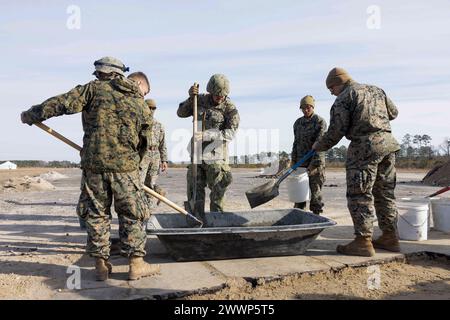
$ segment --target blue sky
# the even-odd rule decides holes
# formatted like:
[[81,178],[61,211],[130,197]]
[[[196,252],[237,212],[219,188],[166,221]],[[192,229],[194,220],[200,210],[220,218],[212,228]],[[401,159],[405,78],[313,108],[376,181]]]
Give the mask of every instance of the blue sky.
[[[187,98],[188,87],[196,80],[204,91],[209,77],[215,73],[225,73],[231,81],[231,97],[241,114],[241,126],[244,137],[250,130],[265,130],[258,133],[275,132],[279,140],[271,147],[289,151],[293,140],[292,125],[300,113],[298,106],[300,98],[311,93],[316,99],[316,111],[328,121],[330,107],[334,100],[324,85],[326,74],[334,66],[345,67],[356,81],[381,86],[397,105],[400,112],[399,118],[392,122],[394,134],[400,140],[404,134],[429,134],[437,146],[450,134],[450,23],[448,16],[450,5],[449,1],[318,1],[305,3],[301,1],[196,1],[23,1],[0,4],[0,33],[2,65],[0,84],[2,103],[0,160],[18,159],[66,160],[79,161],[77,153],[38,129],[21,124],[19,117],[20,112],[50,97],[92,80],[93,61],[103,56],[117,56],[134,71],[141,70],[148,74],[152,88],[149,96],[158,102],[157,118],[166,126],[169,151],[174,161],[187,160],[186,155],[179,152],[184,146],[179,137],[188,136],[191,126],[190,120],[177,118],[176,111],[179,102]],[[80,114],[49,119],[46,124],[80,144],[82,136]],[[66,10],[71,4],[80,7],[81,28],[71,30],[65,25],[70,15]],[[366,22],[372,15],[366,11],[373,4],[380,9],[380,29],[369,29]],[[253,145],[250,151],[264,151]]]

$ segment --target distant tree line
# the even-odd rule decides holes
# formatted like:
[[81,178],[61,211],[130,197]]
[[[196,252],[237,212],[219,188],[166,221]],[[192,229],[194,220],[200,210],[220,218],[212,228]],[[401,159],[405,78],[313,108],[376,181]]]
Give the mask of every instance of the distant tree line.
[[[19,167],[38,167],[59,168],[75,168],[80,167],[80,164],[78,163],[67,161],[52,161],[32,160],[8,160],[14,163]],[[5,161],[0,161],[1,164]]]
[[[400,145],[400,150],[397,154],[396,166],[402,168],[431,168],[438,164],[440,164],[450,160],[450,138],[445,138],[443,142],[437,146],[431,145],[432,137],[426,134],[406,134],[402,139]],[[235,166],[250,167],[267,164],[267,160],[274,157],[280,160],[290,158],[290,152],[282,151],[278,153],[264,152],[257,154],[245,155],[238,157],[230,157],[230,164]],[[343,167],[346,160],[348,148],[342,145],[332,148],[325,152],[326,164],[327,167]]]
[[431,145],[432,137],[426,134],[421,135],[419,134],[412,135],[408,133],[403,138],[401,142],[401,147],[397,157],[397,163],[399,167],[414,168],[430,168],[436,165],[450,160],[450,138],[446,137],[442,143],[437,146]]

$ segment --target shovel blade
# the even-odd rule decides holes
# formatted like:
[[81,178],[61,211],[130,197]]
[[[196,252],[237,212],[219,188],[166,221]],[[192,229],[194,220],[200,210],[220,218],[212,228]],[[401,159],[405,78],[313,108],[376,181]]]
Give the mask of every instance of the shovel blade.
[[[204,201],[199,200],[197,201],[185,201],[184,204],[185,210],[189,212],[192,216],[188,215],[186,217],[186,221],[188,226],[191,227],[203,227],[206,221],[206,217],[204,209]],[[198,223],[200,222],[197,220],[199,220],[203,223]],[[192,218],[193,215],[196,219]]]
[[254,188],[246,192],[246,196],[251,208],[254,208],[270,201],[279,195],[279,186],[276,180],[270,181],[260,186]]

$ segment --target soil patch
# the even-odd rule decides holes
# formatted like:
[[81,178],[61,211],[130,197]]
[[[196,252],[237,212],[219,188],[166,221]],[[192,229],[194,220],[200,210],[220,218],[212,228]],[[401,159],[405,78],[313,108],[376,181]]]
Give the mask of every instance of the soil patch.
[[450,185],[450,161],[447,162],[443,164],[439,165],[438,165],[429,171],[425,177],[423,179],[423,183],[429,185],[436,186],[440,186],[444,187]]
[[450,265],[448,257],[433,259],[416,258],[403,262],[394,262],[366,267],[347,267],[337,271],[322,272],[313,274],[302,274],[287,276],[282,279],[268,282],[262,279],[250,281],[242,279],[234,279],[228,282],[225,288],[215,293],[194,295],[184,298],[189,300],[218,299],[240,300],[267,299],[279,299],[283,300],[290,299],[312,300],[319,299],[409,299],[441,299],[450,300]]

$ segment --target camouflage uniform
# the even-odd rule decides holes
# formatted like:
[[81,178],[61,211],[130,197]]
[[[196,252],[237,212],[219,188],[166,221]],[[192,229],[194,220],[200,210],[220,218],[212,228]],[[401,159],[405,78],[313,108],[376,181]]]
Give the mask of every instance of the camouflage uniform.
[[86,221],[88,236],[87,251],[91,256],[105,259],[109,259],[110,243],[111,204],[113,199],[119,219],[119,231],[122,245],[121,253],[128,256],[144,256],[146,236],[144,225],[150,214],[147,199],[143,192],[139,177],[139,163],[146,150],[148,130],[151,126],[151,117],[142,95],[134,82],[119,76],[109,81],[94,81],[76,87],[67,93],[51,98],[39,105],[34,106],[24,113],[28,123],[37,123],[56,116],[81,112],[84,134],[81,155],[81,166],[83,173],[81,192],[77,211],[82,219]]
[[[211,94],[198,94],[198,118],[202,123],[202,127],[205,134],[202,145],[203,159],[201,163],[197,165],[197,188],[196,201],[205,201],[205,187],[207,186],[211,189],[210,198],[210,211],[215,212],[223,212],[225,190],[232,182],[231,168],[228,163],[228,150],[227,143],[232,140],[238,128],[240,119],[237,109],[230,99],[226,98],[221,104],[215,105]],[[180,117],[185,118],[193,115],[193,100],[190,98],[180,104],[176,114]],[[192,165],[188,166],[187,183],[187,195],[189,201],[193,198],[193,188]],[[218,146],[212,150],[209,150],[214,146]]]
[[141,165],[142,170],[141,175],[142,181],[145,181],[145,185],[152,187],[156,184],[160,166],[162,162],[168,162],[167,151],[165,140],[165,133],[163,125],[159,122],[153,118],[153,123],[151,133],[149,139],[148,151],[142,160]]
[[[313,144],[323,135],[327,128],[325,120],[316,114],[313,114],[310,118],[302,117],[295,122],[293,128],[295,137],[291,156],[293,164],[297,162],[311,150]],[[324,205],[322,201],[321,190],[325,180],[325,152],[319,152],[311,159],[305,162],[302,167],[309,167],[309,184],[311,192],[310,209],[314,213],[319,214],[323,212],[323,207]],[[302,203],[296,203],[295,208],[305,209],[306,205],[306,201]]]
[[[148,139],[149,142],[147,152],[141,162],[141,181],[147,186],[155,190],[156,182],[158,177],[159,171],[160,166],[162,162],[168,162],[167,149],[165,141],[165,133],[163,125],[159,122],[153,118],[153,121],[151,133]],[[156,198],[148,196],[153,208]]]
[[400,148],[398,143],[391,133],[390,121],[396,118],[398,114],[397,108],[381,89],[374,86],[362,84],[349,80],[331,108],[331,117],[329,131],[319,140],[316,150],[321,151],[327,150],[338,143],[343,136],[351,141],[348,151],[346,165],[347,193],[348,207],[352,217],[356,236],[370,237],[373,231],[374,210],[377,216],[380,229],[384,232],[396,232],[397,211],[395,203],[394,191],[396,183],[395,154]]

